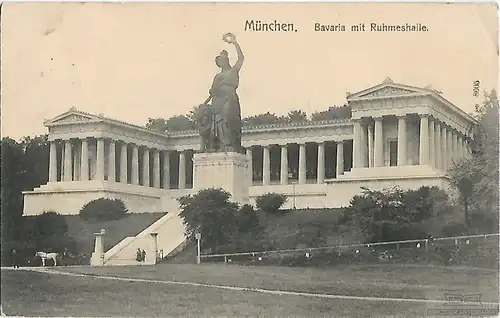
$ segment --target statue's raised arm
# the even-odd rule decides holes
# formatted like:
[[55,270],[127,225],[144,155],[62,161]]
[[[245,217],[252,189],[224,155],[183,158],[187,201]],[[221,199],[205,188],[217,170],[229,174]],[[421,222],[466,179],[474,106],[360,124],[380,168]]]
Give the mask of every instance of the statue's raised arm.
[[238,58],[235,64],[232,68],[238,72],[241,68],[243,64],[244,60],[244,55],[239,44],[236,39],[236,36],[232,33],[227,33],[223,35],[223,40],[226,42],[234,45],[237,52],[237,56]]

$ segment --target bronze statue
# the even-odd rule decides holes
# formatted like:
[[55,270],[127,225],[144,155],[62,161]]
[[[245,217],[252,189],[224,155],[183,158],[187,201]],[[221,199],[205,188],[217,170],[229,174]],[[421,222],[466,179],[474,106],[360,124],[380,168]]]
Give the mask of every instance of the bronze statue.
[[[201,152],[242,152],[241,141],[241,112],[239,98],[236,92],[239,85],[239,72],[243,64],[244,56],[234,34],[227,33],[223,36],[223,40],[234,45],[236,49],[238,58],[234,66],[230,65],[227,51],[223,50],[215,59],[216,65],[221,68],[221,72],[214,77],[213,83],[209,91],[210,96],[198,109],[197,119],[200,135],[202,140]],[[211,105],[207,104],[211,100]]]

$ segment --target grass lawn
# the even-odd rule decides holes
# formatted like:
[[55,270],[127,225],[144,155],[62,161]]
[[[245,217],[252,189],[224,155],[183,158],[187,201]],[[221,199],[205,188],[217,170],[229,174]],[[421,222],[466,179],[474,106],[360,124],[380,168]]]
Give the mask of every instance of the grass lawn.
[[[315,298],[304,296],[282,295],[272,295],[248,291],[229,291],[215,288],[146,282],[132,282],[105,280],[100,278],[62,276],[23,271],[2,270],[2,305],[5,313],[27,316],[131,316],[196,317],[299,316],[315,317],[350,316],[423,316],[428,305],[420,303]],[[442,297],[444,292],[451,289],[463,293],[483,293],[482,300],[486,302],[498,301],[498,272],[460,268],[393,266],[348,266],[328,269],[268,267],[260,267],[214,264],[191,265],[163,264],[154,266],[106,267],[86,267],[56,268],[61,271],[79,273],[162,280],[182,281],[258,288],[358,296],[431,299]]]

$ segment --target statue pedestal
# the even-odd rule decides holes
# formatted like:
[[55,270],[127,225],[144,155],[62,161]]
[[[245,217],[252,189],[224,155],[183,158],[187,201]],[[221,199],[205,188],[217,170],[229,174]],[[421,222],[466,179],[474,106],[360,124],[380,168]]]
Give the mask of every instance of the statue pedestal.
[[193,189],[196,191],[209,188],[221,188],[227,191],[232,195],[231,200],[241,205],[249,203],[249,195],[248,176],[248,160],[246,155],[234,152],[204,153],[195,154],[193,158]]

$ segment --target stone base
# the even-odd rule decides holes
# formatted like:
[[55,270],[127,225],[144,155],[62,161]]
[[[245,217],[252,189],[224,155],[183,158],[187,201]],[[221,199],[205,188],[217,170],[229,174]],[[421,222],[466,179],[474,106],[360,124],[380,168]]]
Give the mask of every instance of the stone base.
[[92,252],[91,256],[90,265],[93,266],[103,266],[104,264],[104,255],[105,254],[101,253]]
[[242,205],[249,203],[249,196],[248,173],[248,160],[246,155],[233,152],[225,153],[205,153],[195,154],[193,158],[193,190],[196,191],[209,188],[221,188],[231,193],[233,201]]

